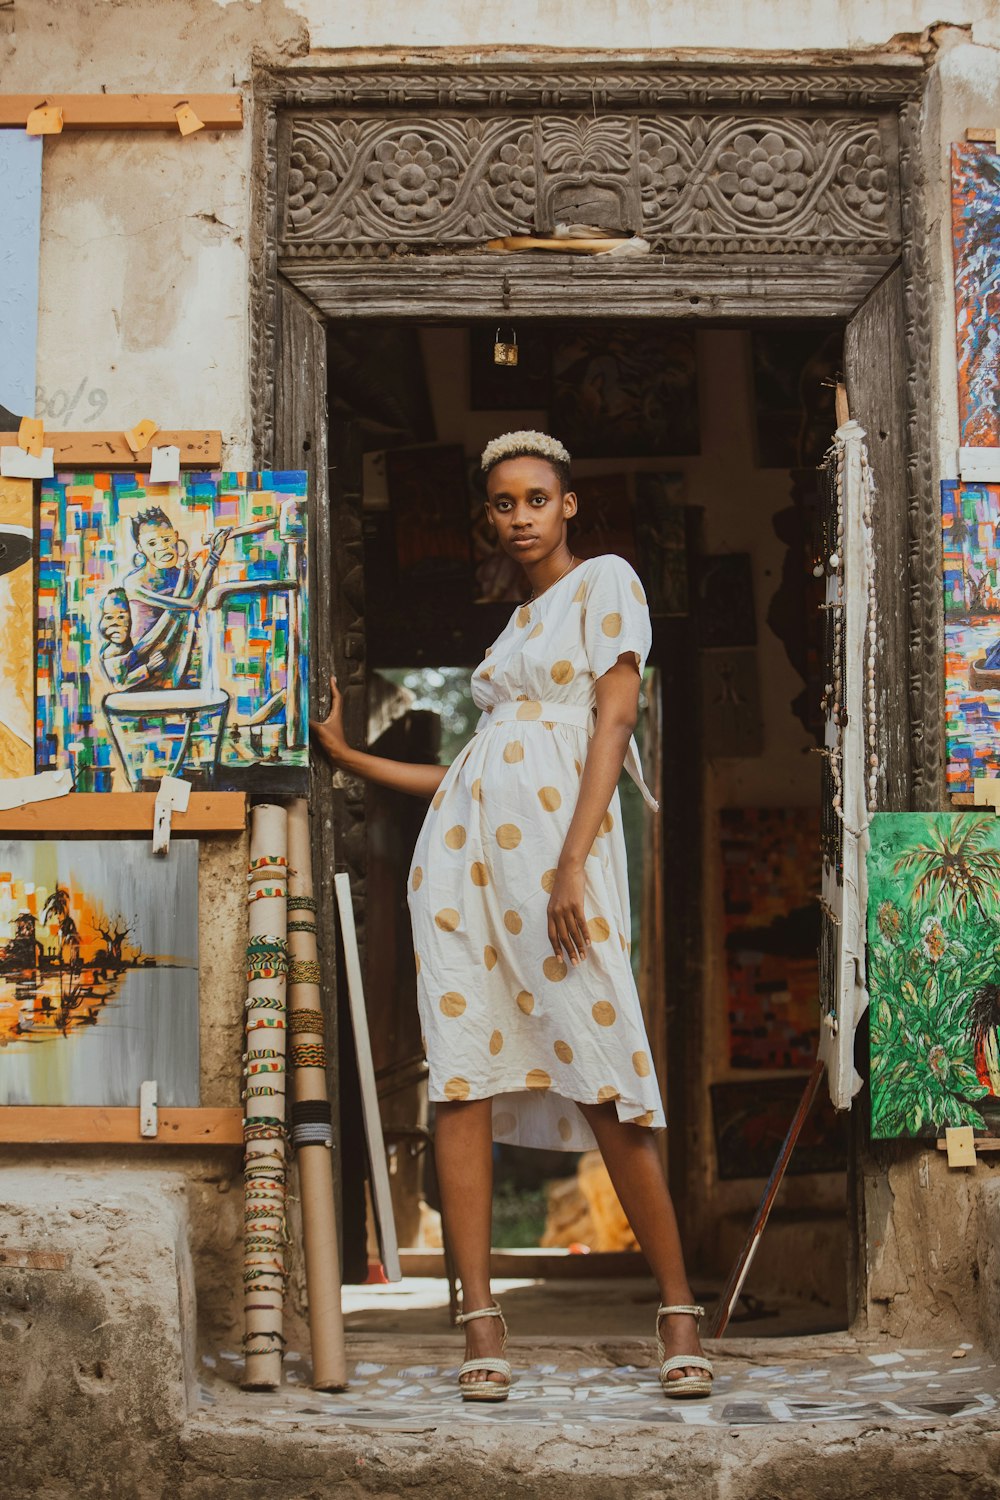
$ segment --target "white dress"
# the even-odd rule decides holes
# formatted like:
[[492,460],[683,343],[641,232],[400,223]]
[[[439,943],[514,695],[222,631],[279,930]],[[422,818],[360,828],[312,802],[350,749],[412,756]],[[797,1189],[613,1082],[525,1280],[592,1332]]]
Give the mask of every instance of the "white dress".
[[[592,942],[585,960],[576,967],[554,957],[546,926],[549,892],[574,808],[594,720],[595,680],[629,652],[644,666],[652,633],[643,589],[632,567],[618,556],[608,555],[584,561],[530,604],[519,607],[472,677],[472,698],[483,712],[474,737],[448,769],[422,827],[409,874],[408,895],[414,939],[419,1011],[429,1067],[429,1098],[436,1101],[493,1098],[493,1138],[508,1144],[580,1151],[594,1146],[592,1132],[575,1104],[614,1101],[620,1120],[658,1129],[665,1123],[629,957],[630,912],[626,856],[617,789],[585,865],[585,913]],[[632,745],[626,764],[650,802]]]

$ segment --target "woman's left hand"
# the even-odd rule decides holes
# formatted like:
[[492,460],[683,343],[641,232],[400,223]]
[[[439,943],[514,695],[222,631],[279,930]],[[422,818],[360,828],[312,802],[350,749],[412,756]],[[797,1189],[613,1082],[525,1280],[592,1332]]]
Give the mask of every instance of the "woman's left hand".
[[548,906],[548,933],[556,958],[562,958],[563,948],[572,965],[578,965],[586,956],[586,951],[591,942],[584,914],[585,879],[582,865],[565,865],[561,863],[557,868]]

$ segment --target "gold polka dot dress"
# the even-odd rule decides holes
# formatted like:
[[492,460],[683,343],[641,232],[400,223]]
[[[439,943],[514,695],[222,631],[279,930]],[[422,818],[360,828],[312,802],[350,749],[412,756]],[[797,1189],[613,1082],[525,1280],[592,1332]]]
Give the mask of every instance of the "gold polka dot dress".
[[[576,967],[554,957],[547,929],[547,903],[574,807],[594,721],[596,680],[627,654],[644,666],[652,637],[644,593],[634,570],[620,557],[609,555],[584,561],[533,602],[519,607],[472,677],[472,697],[482,713],[475,735],[450,767],[430,807],[418,840],[408,882],[422,1029],[428,1059],[430,1100],[493,1099],[493,1136],[502,1143],[577,1151],[593,1147],[593,1136],[576,1104],[613,1101],[620,1119],[656,1129],[665,1123],[629,957],[630,912],[626,856],[617,790],[585,865],[585,912],[592,941],[586,960]],[[655,808],[642,780],[633,743],[625,765]]]

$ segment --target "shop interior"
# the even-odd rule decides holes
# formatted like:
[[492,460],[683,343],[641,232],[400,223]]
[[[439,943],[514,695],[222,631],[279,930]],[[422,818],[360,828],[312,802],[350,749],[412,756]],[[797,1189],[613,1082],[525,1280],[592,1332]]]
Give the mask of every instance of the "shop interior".
[[[528,591],[517,567],[493,549],[483,518],[478,453],[496,433],[523,427],[551,431],[569,447],[580,508],[569,539],[576,556],[617,551],[637,567],[650,602],[655,641],[643,685],[638,740],[662,816],[650,816],[629,779],[621,782],[633,908],[632,958],[669,1126],[661,1141],[697,1295],[711,1299],[736,1258],[816,1053],[820,858],[822,580],[814,576],[820,465],[834,430],[834,382],[841,368],[843,327],[830,323],[717,326],[626,320],[610,323],[519,321],[512,325],[342,322],[329,326],[332,530],[348,454],[363,501],[369,748],[402,759],[449,761],[476,728],[468,675]],[[414,800],[369,786],[366,800],[368,941],[365,956],[367,1009],[404,1275],[443,1277],[445,1268],[433,1173],[433,1108],[427,1101],[405,891],[406,868],[425,808]],[[642,1276],[646,1268],[599,1158],[495,1147],[495,1274],[566,1287]],[[804,1329],[846,1327],[846,1125],[820,1096],[801,1138],[731,1331],[745,1318],[765,1334],[770,1310],[794,1302]],[[347,1022],[340,1048],[346,1282],[351,1282],[349,1325],[368,1329],[380,1279]]]

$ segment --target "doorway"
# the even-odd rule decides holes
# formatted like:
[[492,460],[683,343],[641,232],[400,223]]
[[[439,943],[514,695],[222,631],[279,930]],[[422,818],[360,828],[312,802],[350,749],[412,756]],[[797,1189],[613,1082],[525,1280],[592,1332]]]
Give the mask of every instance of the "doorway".
[[[645,766],[664,807],[663,823],[647,818],[629,782],[623,790],[633,903],[633,959],[669,1125],[671,1181],[703,1295],[725,1277],[763,1186],[816,1048],[820,765],[820,583],[813,577],[820,463],[834,428],[833,382],[843,363],[843,322],[714,326],[647,321],[579,323],[521,318],[514,325],[522,363],[513,371],[493,363],[494,327],[482,323],[340,322],[328,328],[333,514],[359,496],[363,550],[367,676],[366,739],[379,753],[448,762],[476,728],[468,676],[526,591],[485,543],[477,453],[498,432],[524,426],[552,430],[572,447],[581,516],[570,544],[579,554],[617,550],[638,568],[653,606],[654,646],[644,690]],[[404,797],[369,788],[365,801],[368,909],[378,912],[378,941],[367,945],[368,1008],[391,1148],[391,1176],[405,1261],[417,1269],[435,1268],[440,1235],[424,1131],[434,1128],[423,1076],[405,898],[405,874],[424,808]],[[589,1254],[608,1277],[632,1276],[643,1269],[629,1227],[597,1162],[498,1147],[494,1241],[499,1267],[535,1278],[562,1271],[560,1257]],[[752,1289],[757,1314],[794,1302],[802,1326],[843,1327],[846,1317],[846,1131],[823,1111],[787,1185]],[[345,1163],[354,1154],[345,1122]]]

